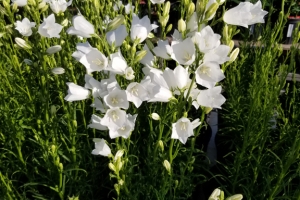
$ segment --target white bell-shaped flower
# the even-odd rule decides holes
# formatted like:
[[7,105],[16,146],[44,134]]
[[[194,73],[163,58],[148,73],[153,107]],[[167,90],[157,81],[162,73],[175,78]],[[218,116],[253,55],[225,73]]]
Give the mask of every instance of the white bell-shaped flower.
[[101,71],[106,69],[108,65],[108,61],[107,57],[103,54],[96,48],[92,48],[88,53],[81,57],[80,62],[81,63],[85,66],[88,72]]
[[222,64],[230,60],[230,57],[228,55],[230,51],[230,47],[226,45],[220,45],[214,49],[209,51],[204,55],[203,62],[215,62],[219,64]]
[[190,38],[186,38],[184,41],[174,44],[172,42],[172,46],[171,46],[173,51],[171,55],[171,58],[179,63],[179,64],[184,65],[190,65],[194,62],[195,58],[195,46],[191,39]]
[[128,109],[129,105],[129,101],[128,103],[126,92],[117,88],[116,88],[110,92],[109,93],[109,94],[104,97],[104,102],[111,108],[119,108]]
[[221,106],[226,100],[221,93],[222,89],[221,86],[216,86],[216,87],[205,90],[201,90],[197,98],[197,101],[200,106],[208,107],[213,108],[220,108],[221,110]]
[[170,57],[173,51],[170,45],[168,40],[165,41],[159,40],[156,47],[154,49],[153,47],[153,52],[154,52],[156,56],[166,59],[171,59],[171,57]]
[[127,119],[125,123],[124,123],[122,127],[116,130],[113,130],[113,129],[109,131],[110,138],[113,139],[118,137],[122,137],[126,139],[130,136],[131,133],[134,129],[136,119],[137,115],[138,114],[133,115],[133,116],[129,114],[126,117]]
[[71,0],[68,2],[65,1],[67,0],[44,0],[44,2],[49,3],[51,9],[55,14],[56,12],[56,14],[65,12],[65,11],[69,5],[70,6],[72,4],[72,0]]
[[35,27],[36,23],[34,22],[30,22],[28,18],[25,17],[22,21],[16,21],[15,25],[16,27],[15,29],[19,31],[19,33],[23,35],[24,36],[31,36],[32,34],[32,28]]
[[189,137],[194,135],[193,130],[194,129],[200,125],[199,119],[195,119],[192,123],[188,118],[185,117],[181,117],[177,122],[172,124],[172,133],[171,138],[174,139],[179,139],[180,142],[184,144],[185,144],[188,138]]
[[101,125],[101,122],[102,118],[94,114],[93,113],[91,120],[91,124],[88,125],[89,128],[93,128],[99,130],[107,130],[109,129],[105,126]]
[[52,38],[60,38],[59,32],[60,33],[63,27],[59,24],[55,23],[55,17],[53,13],[46,18],[44,19],[43,23],[39,26],[38,30],[39,34],[45,37]]
[[120,109],[121,108],[109,108],[106,113],[103,118],[102,117],[101,123],[103,126],[107,126],[109,129],[110,130],[117,130],[120,128],[122,128],[125,123],[127,119],[126,117],[126,113],[125,111]]
[[68,27],[67,33],[71,35],[76,35],[84,38],[88,38],[93,37],[91,36],[95,33],[94,30],[94,26],[89,22],[81,15],[77,15],[72,18],[72,22],[73,26],[69,28]]
[[90,91],[87,89],[83,87],[82,87],[70,82],[67,82],[69,83],[65,83],[67,84],[69,88],[68,91],[68,95],[64,98],[66,101],[70,101],[70,102],[74,101],[83,100],[88,98],[90,94]]
[[196,69],[195,75],[196,73],[196,82],[199,84],[208,88],[213,88],[217,82],[218,82],[224,79],[225,78],[224,74],[221,70],[219,64],[215,62],[206,62],[202,64]]
[[126,93],[128,101],[133,102],[136,107],[139,108],[142,103],[142,102],[146,100],[148,95],[147,90],[140,84],[136,82],[132,82],[127,86]]
[[108,156],[110,153],[111,155],[111,150],[109,146],[106,144],[104,139],[96,138],[93,139],[93,140],[95,144],[95,148],[92,152],[93,155],[97,155]]
[[202,53],[205,53],[216,48],[220,45],[220,40],[221,36],[219,34],[215,34],[213,30],[210,26],[206,26],[200,31],[200,35],[195,38],[197,39],[195,39],[199,49]]
[[157,25],[153,24],[151,24],[150,20],[147,15],[146,17],[145,15],[142,19],[138,19],[140,18],[134,14],[133,13],[132,19],[131,30],[130,32],[132,41],[134,41],[137,39],[139,39],[139,43],[142,43],[147,37],[150,32],[154,29],[158,27]]
[[115,47],[117,47],[121,46],[124,40],[128,35],[125,25],[120,25],[117,29],[110,31],[106,33],[106,39],[110,45],[114,44]]

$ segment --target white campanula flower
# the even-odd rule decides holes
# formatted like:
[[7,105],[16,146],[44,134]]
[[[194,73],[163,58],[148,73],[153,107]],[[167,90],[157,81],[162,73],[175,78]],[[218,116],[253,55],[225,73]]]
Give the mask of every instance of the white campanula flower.
[[139,108],[142,103],[142,102],[146,100],[148,95],[147,90],[140,84],[136,82],[132,82],[127,86],[126,93],[128,101],[133,102],[136,107]]
[[107,130],[109,129],[105,126],[101,125],[101,122],[102,118],[94,114],[93,113],[91,120],[91,124],[88,125],[89,128],[93,128],[99,130]]
[[131,5],[133,4],[127,3],[129,4],[125,5],[125,12],[126,14],[130,14],[131,11],[134,11],[135,6]]
[[131,132],[134,130],[137,114],[133,115],[133,116],[129,114],[125,117],[127,118],[125,123],[123,124],[121,128],[115,130],[113,129],[109,131],[110,138],[113,139],[118,137],[122,137],[126,139],[130,136]]
[[27,5],[27,0],[12,0],[12,4],[16,3],[18,7],[23,7]]
[[90,91],[87,89],[83,87],[82,87],[70,82],[67,82],[69,83],[65,83],[67,84],[69,88],[68,91],[68,95],[64,98],[66,101],[70,101],[70,102],[74,101],[83,100],[88,98],[90,94]]
[[93,48],[89,49],[87,54],[85,54],[80,58],[79,62],[83,64],[86,68],[89,73],[93,72],[98,71],[98,72],[106,69],[108,65],[108,61],[107,57],[103,54],[96,48]]
[[110,31],[106,33],[106,39],[110,45],[114,44],[115,47],[117,47],[121,46],[124,40],[128,35],[125,25],[122,25],[117,28],[117,29]]
[[170,57],[173,51],[170,45],[168,40],[165,41],[159,40],[156,47],[152,49],[156,56],[159,57],[166,59],[171,59],[171,57]]
[[145,16],[141,19],[137,16],[134,14],[133,13],[132,19],[131,30],[130,32],[132,41],[134,41],[137,39],[139,39],[139,43],[143,42],[147,37],[148,35],[153,29],[158,28],[158,26],[154,24],[151,24],[150,20],[148,16]]
[[198,46],[199,50],[203,53],[205,53],[216,48],[220,45],[220,40],[221,36],[219,34],[215,34],[213,30],[210,26],[205,26],[200,32],[198,36],[196,32],[196,35],[194,39],[196,43]]
[[39,34],[45,37],[52,38],[60,38],[59,32],[60,33],[63,27],[59,24],[55,23],[55,17],[53,13],[46,18],[44,19],[43,23],[39,26],[38,30]]
[[110,130],[117,130],[121,128],[122,128],[126,121],[127,120],[126,113],[125,111],[120,109],[121,108],[111,108],[107,110],[105,115],[104,116],[101,121],[101,123],[103,126],[107,126],[109,129]]
[[55,14],[56,12],[56,14],[65,12],[65,11],[69,5],[70,6],[72,4],[72,0],[71,0],[68,2],[65,1],[67,0],[43,0],[47,3],[49,3],[51,9]]
[[25,17],[22,21],[17,21],[15,24],[16,28],[15,29],[19,31],[19,33],[23,35],[24,36],[31,36],[32,34],[32,28],[35,27],[36,23],[34,22],[30,22],[28,18]]
[[87,54],[94,48],[87,42],[83,43],[77,43],[76,46],[77,51],[76,51],[72,54],[72,58],[73,57],[78,61],[86,54]]
[[52,46],[47,49],[46,52],[48,55],[51,55],[58,52],[62,50],[62,47],[59,45],[54,45],[56,46]]
[[77,15],[72,18],[72,22],[73,26],[69,28],[68,27],[67,33],[71,35],[76,35],[84,38],[88,38],[92,37],[93,34],[95,34],[94,30],[94,26],[89,22],[81,15]]
[[121,1],[117,1],[114,5],[113,7],[114,11],[119,11],[117,10],[121,9],[122,5],[123,7],[123,2]]
[[230,60],[230,56],[229,58],[228,55],[230,51],[230,47],[226,45],[220,45],[214,49],[209,51],[204,55],[203,62],[217,62],[219,64],[223,64],[228,61]]
[[110,153],[111,155],[111,150],[109,146],[106,144],[104,139],[96,138],[93,139],[93,140],[95,144],[95,148],[92,152],[93,155],[97,155],[108,156]]
[[226,11],[223,17],[224,22],[228,24],[234,25],[241,26],[248,28],[248,25],[251,25],[257,23],[264,23],[264,16],[269,12],[262,10],[262,6],[261,1],[257,1],[255,5],[249,2],[242,2],[237,6]]
[[195,119],[192,123],[188,118],[185,117],[181,117],[177,122],[172,124],[172,133],[171,138],[174,139],[179,139],[180,142],[184,144],[185,144],[188,138],[189,137],[194,135],[193,130],[194,129],[200,125],[199,119]]
[[221,70],[219,64],[215,62],[206,62],[202,64],[196,69],[195,75],[196,73],[196,82],[199,84],[208,88],[213,88],[217,82],[218,82],[224,79],[225,78],[224,74]]
[[[145,66],[149,67],[153,67],[155,60],[155,58],[151,52],[146,44],[145,44],[143,48],[144,51],[145,49],[147,53],[146,54],[140,61],[140,63],[141,63]],[[139,53],[138,51],[137,54]]]
[[179,64],[184,65],[190,65],[194,62],[195,58],[195,46],[191,39],[190,38],[186,38],[184,41],[173,44],[172,42],[172,47],[171,45],[173,51],[171,55],[171,58],[179,63]]
[[213,108],[220,108],[221,110],[221,106],[226,100],[221,93],[222,89],[221,86],[217,86],[206,90],[200,90],[200,92],[197,98],[197,103],[201,106]]
[[109,93],[108,95],[104,96],[104,101],[110,108],[114,108],[118,107],[119,108],[128,109],[129,107],[129,101],[128,103],[126,92],[117,88],[116,88],[110,92]]
[[165,2],[165,0],[149,0],[154,4],[161,4]]
[[133,80],[135,77],[134,73],[135,73],[133,69],[131,68],[133,67],[127,67],[125,70],[125,74],[124,75],[127,80]]

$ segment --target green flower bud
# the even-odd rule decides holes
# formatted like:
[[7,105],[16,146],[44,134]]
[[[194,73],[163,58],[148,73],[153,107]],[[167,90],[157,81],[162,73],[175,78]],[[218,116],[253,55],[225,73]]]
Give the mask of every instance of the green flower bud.
[[172,29],[172,24],[169,24],[166,30],[166,33],[169,33]]
[[49,5],[45,5],[41,10],[41,12],[44,12],[48,10]]
[[163,16],[165,16],[169,15],[170,7],[170,1],[167,1],[164,5],[163,12]]
[[232,62],[235,61],[239,53],[239,48],[235,48],[233,52],[232,50],[232,53],[230,55],[230,60],[228,61]]
[[115,161],[119,158],[121,158],[122,157],[124,153],[124,149],[120,150],[119,149],[115,155]]
[[152,40],[146,39],[146,43],[149,49],[152,50],[154,47],[153,43],[150,41]]
[[140,51],[136,54],[135,61],[135,62],[139,62],[141,60],[146,56],[147,52],[146,50],[142,50]]
[[164,160],[163,165],[165,167],[169,174],[171,174],[171,166],[168,160]]
[[62,172],[63,170],[63,164],[61,163],[60,162],[58,166],[60,171]]
[[42,1],[40,4],[39,2],[38,9],[42,9],[47,5],[45,1]]
[[159,21],[162,27],[165,27],[166,26],[169,19],[169,15],[165,16],[159,16]]
[[225,25],[222,32],[223,37],[226,42],[227,42],[228,38],[229,40],[228,30],[228,26],[226,23]]
[[118,183],[121,187],[124,183],[124,182],[121,178],[118,182]]
[[216,12],[219,7],[219,4],[217,3],[213,3],[208,9],[205,13],[205,18],[206,20],[213,16]]
[[2,1],[4,8],[7,8],[5,9],[10,10],[10,6],[9,1],[3,0],[5,1]]
[[181,18],[178,22],[178,31],[182,33],[186,30],[186,25],[185,21]]
[[55,145],[51,145],[51,151],[54,155],[56,152],[56,146]]
[[4,15],[8,15],[5,8],[0,5],[0,13],[2,13]]
[[108,25],[107,28],[107,32],[110,31],[117,29],[120,25],[124,23],[125,19],[123,15],[119,15],[113,19]]
[[[18,10],[18,6],[16,2],[14,4],[13,2],[12,11],[16,12]],[[29,8],[29,7],[28,6],[28,8]]]
[[65,19],[61,22],[61,25],[65,27],[66,26],[68,26],[69,20],[67,18]]
[[114,184],[114,187],[118,195],[120,194],[120,189],[119,184]]
[[162,152],[164,151],[164,145],[162,140],[160,140],[159,139],[158,144]]
[[192,15],[195,11],[195,5],[192,1],[189,5],[187,14],[187,18],[189,18],[191,15],[192,17]]
[[116,172],[116,168],[114,164],[113,163],[109,163],[109,165],[108,165],[111,170],[115,172]]
[[155,37],[155,35],[151,32],[150,32],[147,37],[150,38],[150,39]]
[[230,48],[230,52],[233,48],[234,46],[234,42],[235,41],[231,40],[228,45]]

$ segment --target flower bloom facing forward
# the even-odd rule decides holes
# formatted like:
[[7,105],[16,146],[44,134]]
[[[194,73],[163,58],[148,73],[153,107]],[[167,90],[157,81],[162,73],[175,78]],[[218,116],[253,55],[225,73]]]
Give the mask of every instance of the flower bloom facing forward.
[[59,24],[55,23],[55,18],[54,14],[52,14],[43,20],[45,21],[39,26],[38,31],[40,34],[41,35],[45,37],[51,38],[55,37],[56,38],[60,38],[59,32],[60,33],[63,27]]
[[22,21],[17,21],[15,24],[16,28],[15,29],[19,31],[19,33],[23,35],[24,36],[30,36],[32,35],[32,31],[31,28],[35,27],[36,23],[34,22],[30,22],[28,18],[25,17]]
[[93,155],[97,155],[108,156],[110,153],[111,155],[111,150],[109,146],[106,144],[104,139],[96,138],[93,139],[93,140],[95,143],[95,148],[92,152]]
[[88,38],[93,37],[91,36],[95,33],[94,30],[94,26],[89,22],[81,15],[77,15],[72,18],[72,22],[73,26],[68,29],[67,32],[68,34],[72,35],[76,35],[81,37]]
[[179,139],[181,143],[185,144],[187,140],[187,138],[194,135],[193,130],[194,129],[200,125],[199,119],[195,119],[192,123],[188,118],[184,117],[181,117],[177,122],[172,124],[172,133],[171,138],[174,139]]
[[171,55],[171,58],[179,63],[179,64],[184,65],[189,65],[193,63],[195,59],[195,48],[194,44],[190,38],[188,38],[183,41],[175,44],[172,44],[172,49],[173,51]]
[[255,4],[253,4],[249,2],[242,2],[237,6],[225,12],[223,19],[227,24],[242,26],[248,28],[248,25],[251,25],[257,23],[264,23],[264,16],[269,12],[267,12],[263,10],[262,9],[261,1],[259,1]]

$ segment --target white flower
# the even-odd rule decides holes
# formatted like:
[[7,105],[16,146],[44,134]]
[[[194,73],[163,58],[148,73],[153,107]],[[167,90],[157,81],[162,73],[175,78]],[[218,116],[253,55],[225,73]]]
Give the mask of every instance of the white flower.
[[148,95],[147,90],[140,84],[136,82],[132,82],[127,86],[126,93],[128,101],[133,102],[136,107],[139,108],[143,101],[145,101]]
[[118,11],[123,5],[122,1],[117,1],[116,5],[115,3],[113,7],[114,11]]
[[88,49],[88,53],[82,56],[79,61],[81,63],[86,67],[87,71],[91,73],[91,72],[98,71],[98,72],[106,69],[108,65],[108,61],[107,57],[103,54],[96,48],[90,48],[92,49]]
[[198,45],[199,49],[202,53],[205,53],[209,51],[214,49],[220,45],[220,40],[221,36],[219,34],[215,34],[213,30],[210,26],[205,26],[200,32],[198,36],[196,32],[196,35],[194,39],[196,40],[196,44]]
[[124,75],[125,75],[125,72],[128,67],[126,60],[124,59],[121,53],[122,52],[118,52],[110,55],[111,60],[110,65],[111,69],[110,70],[117,74]]
[[126,139],[130,136],[130,134],[134,129],[136,119],[137,115],[138,114],[133,115],[133,116],[129,114],[125,117],[127,118],[126,122],[122,125],[122,127],[116,130],[113,130],[113,129],[109,131],[110,138],[113,139],[118,137],[122,137]]
[[217,82],[218,82],[224,79],[225,77],[223,73],[220,68],[219,64],[218,64],[214,62],[206,62],[202,64],[196,69],[195,75],[196,73],[196,82],[199,84],[204,86],[208,88],[213,88]]
[[65,69],[61,67],[58,67],[54,68],[51,70],[53,74],[60,75],[60,74],[64,74],[65,73]]
[[257,23],[264,23],[264,16],[269,12],[267,12],[263,10],[262,9],[261,1],[257,1],[257,3],[253,5],[252,3],[248,2],[242,2],[237,6],[233,8],[226,11],[223,17],[224,22],[228,24],[242,26],[248,28],[248,25],[251,25]]
[[72,18],[72,22],[73,26],[69,28],[68,27],[67,33],[71,35],[76,35],[84,38],[88,38],[93,37],[91,36],[95,33],[94,30],[94,26],[89,22],[81,15],[77,15]]
[[50,7],[53,12],[57,14],[62,12],[66,12],[65,11],[69,5],[70,6],[72,4],[72,0],[71,0],[68,2],[65,1],[67,0],[45,0],[45,2],[50,4]]
[[93,128],[99,130],[107,130],[109,129],[105,126],[101,125],[101,122],[102,118],[94,114],[93,113],[91,120],[92,123],[88,125],[89,128]]
[[179,64],[184,65],[190,65],[194,62],[195,58],[195,48],[194,44],[190,38],[188,38],[183,41],[175,44],[171,46],[173,51],[171,55],[171,58],[179,63]]
[[197,98],[197,103],[201,106],[203,106],[213,108],[220,108],[221,110],[221,106],[226,100],[221,94],[221,90],[222,90],[221,86],[219,86],[205,90],[200,90],[200,92]]
[[133,14],[132,18],[133,16],[131,27],[131,37],[132,41],[136,41],[134,40],[139,39],[139,43],[143,42],[147,37],[150,32],[154,29],[158,27],[157,25],[153,24],[150,23],[150,18],[149,20],[148,16],[144,16],[142,19],[138,19],[140,18],[134,14]]
[[104,102],[111,108],[119,108],[128,109],[129,105],[129,103],[127,99],[126,92],[117,88],[116,88],[110,92],[109,93],[108,95],[104,96]]
[[77,43],[76,46],[77,51],[76,51],[72,54],[72,58],[73,57],[78,61],[86,54],[87,54],[94,48],[87,42],[83,43]]
[[70,101],[70,102],[74,101],[83,100],[88,98],[90,94],[90,91],[87,89],[83,87],[82,87],[70,82],[65,83],[67,84],[69,88],[68,91],[68,95],[64,98],[66,101]]
[[46,51],[47,54],[50,55],[58,52],[62,50],[62,47],[60,45],[57,45],[49,47]]
[[204,55],[203,62],[217,62],[218,64],[222,64],[230,60],[230,57],[229,59],[228,55],[230,51],[230,47],[226,45],[220,45],[214,49],[209,51]]
[[46,18],[44,19],[43,23],[39,26],[38,30],[39,34],[45,37],[51,38],[55,37],[56,38],[60,38],[59,32],[60,33],[63,27],[59,24],[55,23],[55,17],[53,13]]
[[194,129],[198,126],[200,125],[199,119],[195,119],[192,123],[188,118],[185,117],[181,117],[177,122],[172,124],[172,133],[171,138],[174,139],[179,139],[181,143],[185,144],[187,140],[187,138],[194,135],[193,130]]
[[133,80],[135,77],[134,73],[135,73],[133,69],[131,68],[133,67],[127,67],[125,70],[125,78],[128,80]]
[[117,29],[110,31],[106,33],[106,39],[111,46],[114,42],[114,46],[117,47],[121,46],[124,40],[127,36],[128,35],[125,25],[122,25],[117,28]]
[[[144,51],[145,49],[147,53],[146,54],[140,61],[140,63],[141,63],[146,66],[149,67],[153,67],[155,59],[153,55],[146,44],[145,44],[143,48]],[[137,54],[139,53],[138,51]]]
[[107,110],[105,115],[104,116],[101,121],[101,124],[108,127],[110,131],[111,130],[117,130],[121,128],[122,128],[125,123],[127,119],[126,117],[126,113],[125,111],[120,109],[121,108],[111,108]]
[[97,155],[108,156],[110,153],[111,155],[111,150],[107,144],[106,144],[104,139],[96,138],[93,139],[93,140],[95,143],[95,148],[92,152],[93,155]]
[[173,51],[171,46],[169,45],[169,41],[167,40],[165,41],[159,40],[156,47],[152,49],[156,56],[166,59],[170,59],[172,57],[170,57]]
[[18,7],[23,7],[27,5],[27,0],[12,0],[12,4],[16,3]]
[[135,6],[134,6],[129,3],[126,5],[125,6],[125,12],[126,14],[130,14],[130,12],[134,10]]
[[157,121],[161,119],[159,115],[156,113],[152,113],[151,116],[152,119]]
[[15,29],[19,31],[19,33],[23,35],[24,36],[30,36],[32,35],[32,31],[31,28],[35,27],[36,23],[34,22],[30,22],[28,18],[25,17],[22,21],[17,21],[15,24],[16,28]]
[[149,0],[154,4],[160,4],[164,3],[165,0]]

